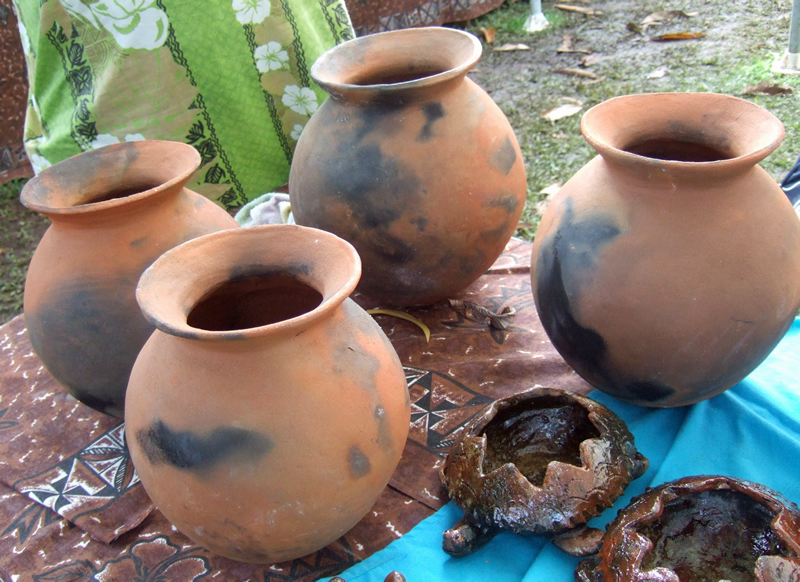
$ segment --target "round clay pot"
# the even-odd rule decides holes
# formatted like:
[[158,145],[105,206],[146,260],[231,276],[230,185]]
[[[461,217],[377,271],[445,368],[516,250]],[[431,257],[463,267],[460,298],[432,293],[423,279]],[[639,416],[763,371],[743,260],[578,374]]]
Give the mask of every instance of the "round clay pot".
[[221,232],[191,241],[163,255],[143,275],[136,295],[144,314],[158,328],[143,348],[132,371],[126,402],[126,430],[131,456],[145,489],[165,516],[189,537],[212,551],[237,560],[270,563],[293,559],[324,547],[345,533],[371,508],[398,464],[409,429],[410,407],[405,374],[392,345],[374,320],[348,297],[358,283],[361,261],[351,245],[329,233],[299,226],[273,225]]
[[47,216],[52,222],[35,251],[28,270],[24,294],[24,310],[32,347],[50,374],[78,400],[99,411],[122,418],[128,376],[138,353],[154,329],[142,316],[135,299],[135,289],[141,273],[163,252],[196,236],[239,226],[221,207],[183,187],[201,161],[195,148],[178,142],[140,141],[116,144],[74,156],[42,171],[25,185],[20,197],[23,205]]
[[292,208],[297,223],[330,231],[353,243],[362,258],[364,272],[358,290],[387,305],[425,305],[454,296],[484,273],[501,253],[517,226],[527,195],[524,163],[515,135],[503,113],[482,89],[465,76],[481,55],[481,43],[472,35],[452,28],[418,28],[376,34],[346,42],[324,53],[311,68],[312,78],[331,95],[310,119],[297,144],[289,179]]
[[739,382],[762,362],[786,332],[800,306],[800,222],[780,187],[757,163],[774,150],[783,138],[783,124],[765,109],[747,101],[718,94],[645,94],[614,98],[588,110],[582,121],[583,135],[599,154],[567,182],[544,213],[532,250],[532,280],[534,299],[545,330],[564,359],[590,384],[622,400],[646,406],[661,407],[688,405],[714,396]]
[[699,476],[685,478],[658,486],[635,498],[608,526],[598,555],[579,563],[575,578],[580,582],[791,582],[800,579],[800,513],[797,506],[763,485],[725,476]]

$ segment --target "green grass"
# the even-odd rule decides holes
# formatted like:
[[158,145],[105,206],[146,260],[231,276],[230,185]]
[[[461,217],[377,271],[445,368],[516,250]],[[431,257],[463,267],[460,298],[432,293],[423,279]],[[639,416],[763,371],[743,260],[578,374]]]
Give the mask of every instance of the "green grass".
[[[507,0],[500,9],[488,13],[471,21],[468,26],[469,30],[476,34],[480,34],[482,28],[488,29],[494,27],[496,33],[511,34],[523,33],[523,26],[530,13],[530,5],[528,1],[522,0],[511,2]],[[543,12],[550,25],[547,30],[548,34],[566,24],[567,19],[561,11],[543,6]]]
[[26,180],[21,179],[12,181],[0,187],[0,220],[3,227],[0,231],[0,290],[0,323],[4,323],[20,313],[23,306],[23,288],[28,266],[33,252],[49,222],[46,218],[24,208],[19,201],[19,194]]

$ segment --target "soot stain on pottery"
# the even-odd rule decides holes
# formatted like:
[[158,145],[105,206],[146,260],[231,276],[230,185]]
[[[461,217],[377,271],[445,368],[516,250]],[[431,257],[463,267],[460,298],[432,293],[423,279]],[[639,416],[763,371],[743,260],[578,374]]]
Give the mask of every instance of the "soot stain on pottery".
[[125,394],[131,369],[141,348],[155,329],[140,313],[131,292],[132,287],[124,282],[102,283],[91,279],[63,285],[57,292],[50,294],[50,301],[36,310],[26,312],[26,320],[32,346],[56,380],[78,399],[95,409],[122,418]]
[[369,228],[386,228],[399,219],[408,208],[418,207],[420,186],[421,182],[412,169],[396,157],[384,155],[379,144],[366,144],[352,147],[343,147],[340,151],[340,156],[328,160],[320,169],[323,181],[330,185],[332,193],[344,203],[351,211],[355,220]]
[[131,248],[132,247],[138,247],[142,245],[148,241],[149,237],[150,236],[146,236],[132,241],[130,243]]
[[350,448],[348,455],[348,465],[350,474],[353,479],[356,480],[366,476],[371,472],[371,464],[369,458],[362,452],[358,446],[355,445]]
[[488,160],[491,166],[498,170],[504,175],[508,175],[516,163],[517,157],[516,150],[510,137],[507,135],[498,148],[491,153]]
[[445,112],[441,102],[435,102],[429,103],[421,107],[426,120],[425,124],[422,128],[417,138],[417,142],[425,142],[430,140],[433,135],[433,126],[436,121],[445,117]]
[[234,457],[247,462],[254,462],[271,450],[273,446],[269,439],[263,435],[253,431],[232,427],[216,428],[206,436],[201,436],[189,431],[175,431],[160,420],[156,420],[149,429],[137,431],[136,439],[151,464],[167,464],[178,469],[200,472],[212,470],[217,465]]
[[570,298],[581,297],[581,279],[593,270],[597,255],[604,245],[611,243],[621,232],[620,227],[601,217],[593,216],[581,222],[575,222],[572,204],[567,200],[561,222],[555,232],[540,248],[536,269],[536,294],[540,307],[540,316],[544,327],[552,342],[573,366],[579,366],[594,386],[601,386],[611,394],[623,397],[635,394],[643,400],[656,403],[675,394],[675,388],[651,381],[619,378],[609,364],[607,344],[601,334],[582,325],[574,318]]

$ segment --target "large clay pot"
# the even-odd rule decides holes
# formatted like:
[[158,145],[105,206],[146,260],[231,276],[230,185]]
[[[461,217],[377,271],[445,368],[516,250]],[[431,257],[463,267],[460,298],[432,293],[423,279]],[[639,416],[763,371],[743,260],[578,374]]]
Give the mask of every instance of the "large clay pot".
[[154,329],[142,316],[135,299],[135,289],[141,273],[164,251],[196,236],[239,226],[225,211],[207,199],[182,187],[200,164],[200,156],[192,146],[175,142],[144,141],[116,144],[75,156],[46,169],[26,184],[21,194],[22,204],[49,217],[52,222],[35,251],[27,275],[24,296],[24,311],[33,349],[51,375],[77,399],[101,412],[121,417],[129,374],[138,353]]
[[234,559],[255,562],[281,562],[316,551],[343,535],[371,508],[398,464],[409,429],[410,407],[404,371],[391,344],[374,320],[348,297],[358,283],[361,261],[351,245],[327,232],[296,226],[274,225],[221,232],[191,241],[165,254],[143,274],[136,296],[145,315],[158,328],[144,347],[132,371],[126,404],[126,427],[131,456],[145,489],[165,516],[193,540],[215,552]]
[[800,305],[800,221],[779,186],[757,163],[771,153],[783,139],[783,125],[770,112],[748,101],[718,94],[646,94],[614,98],[589,110],[582,120],[583,135],[599,154],[566,183],[543,216],[532,251],[533,294],[543,326],[558,351],[582,377],[601,390],[628,402],[658,407],[687,405],[714,396],[740,381],[763,361],[788,329]]
[[353,243],[362,258],[364,271],[359,290],[385,304],[404,305],[431,304],[454,295],[478,278],[496,260],[516,228],[527,196],[524,163],[515,135],[503,113],[485,92],[465,75],[481,56],[481,43],[472,35],[455,29],[419,28],[376,34],[344,43],[323,54],[312,67],[311,76],[331,96],[310,119],[297,144],[289,182],[292,207],[297,223],[330,231]]

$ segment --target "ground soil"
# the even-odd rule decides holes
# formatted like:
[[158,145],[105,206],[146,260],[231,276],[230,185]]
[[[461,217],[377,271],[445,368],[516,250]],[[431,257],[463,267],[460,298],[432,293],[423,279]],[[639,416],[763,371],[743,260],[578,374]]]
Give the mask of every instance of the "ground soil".
[[[676,91],[711,91],[739,95],[749,85],[764,81],[800,89],[798,77],[773,74],[772,61],[787,49],[792,0],[596,0],[560,0],[564,4],[597,11],[593,16],[556,8],[556,0],[544,0],[544,11],[553,25],[542,33],[530,34],[520,29],[528,10],[527,0],[518,0],[474,21],[457,25],[483,37],[482,29],[495,29],[494,43],[484,42],[484,57],[470,76],[490,93],[509,118],[519,139],[528,171],[529,199],[518,236],[531,239],[547,196],[542,190],[565,181],[595,154],[579,134],[580,113],[554,122],[542,118],[542,114],[560,105],[578,104],[582,111],[610,97],[639,92]],[[25,268],[48,221],[24,209],[18,201],[20,181],[2,187],[0,200],[0,324],[21,312]],[[777,180],[790,168],[800,150],[800,112],[795,95],[757,96],[745,96],[773,111],[786,124],[787,136],[783,146],[762,164]],[[642,24],[650,14],[665,11],[684,11],[667,22],[649,27]],[[686,32],[703,34],[700,39],[665,42],[654,42],[652,36]],[[556,72],[560,69],[577,69],[596,77],[572,76]],[[497,51],[503,44],[527,44],[528,50]],[[566,39],[577,52],[559,52]]]

